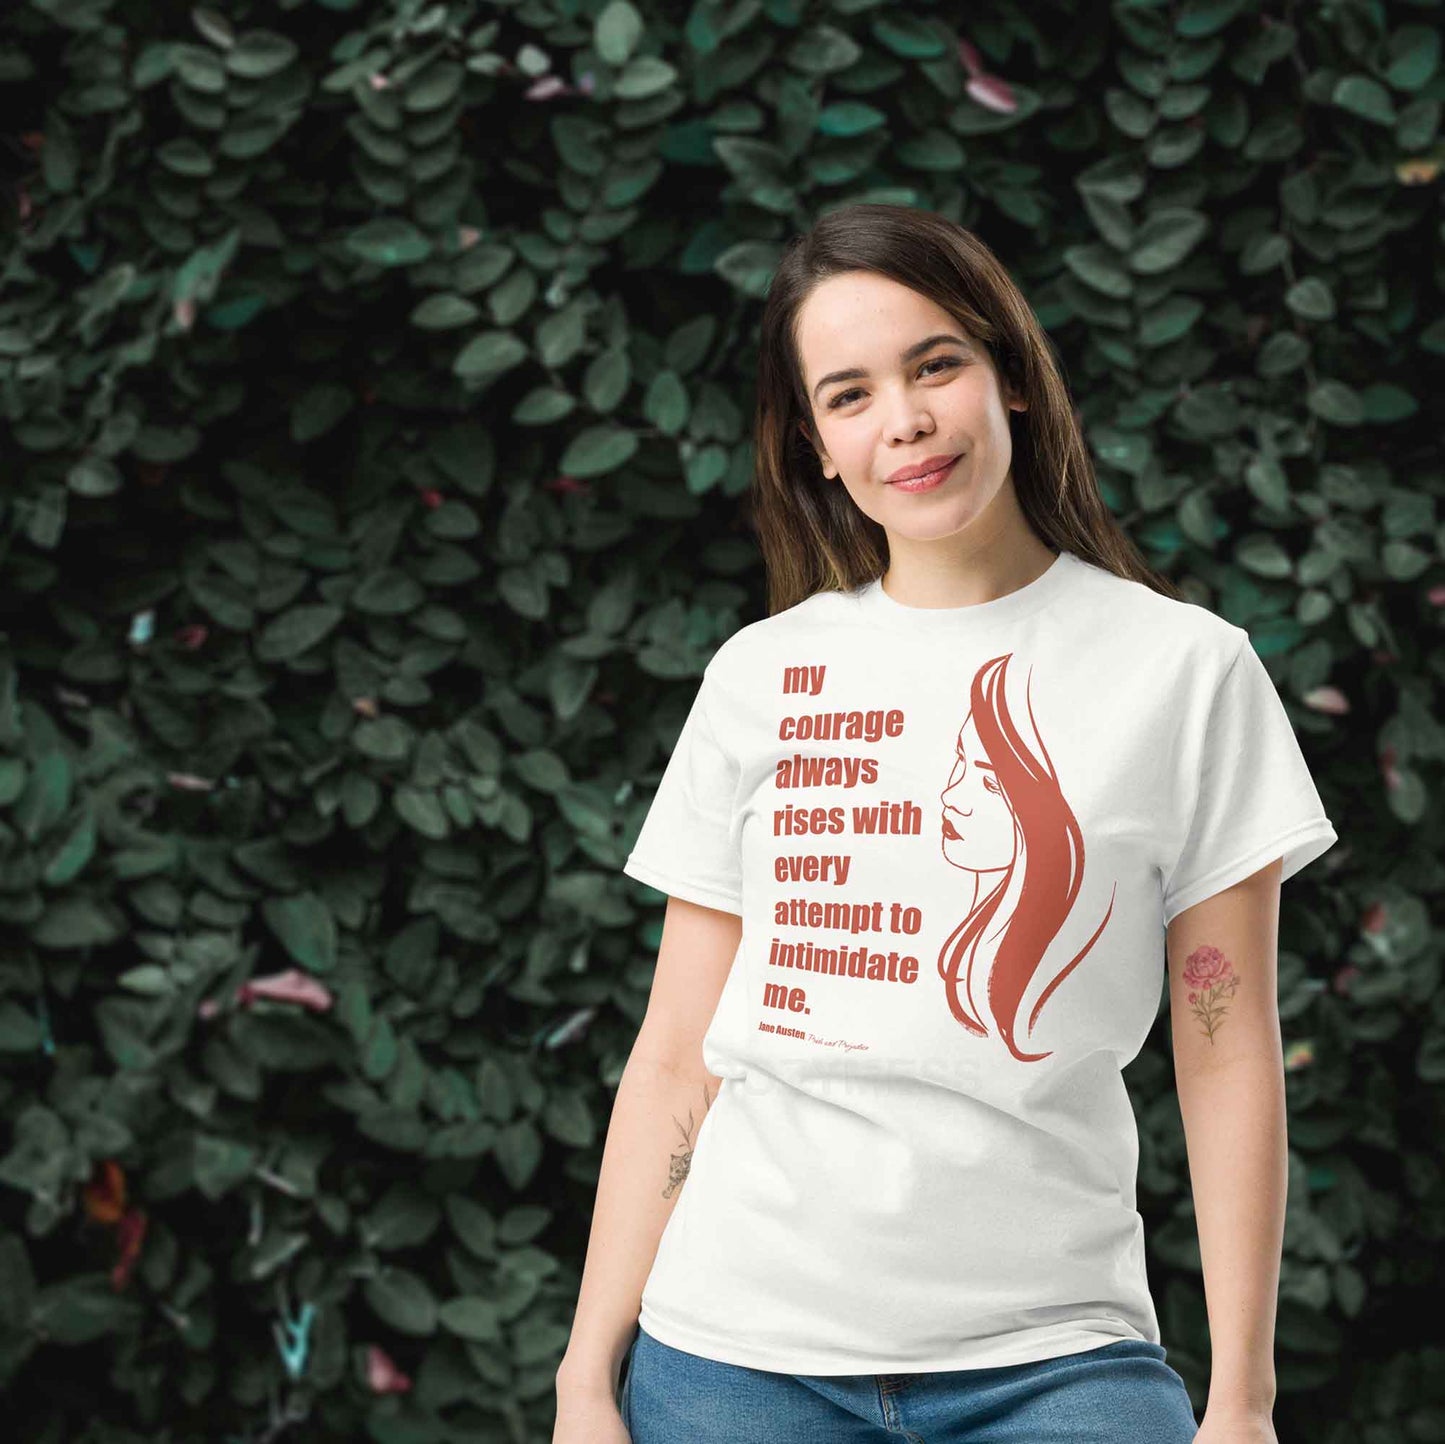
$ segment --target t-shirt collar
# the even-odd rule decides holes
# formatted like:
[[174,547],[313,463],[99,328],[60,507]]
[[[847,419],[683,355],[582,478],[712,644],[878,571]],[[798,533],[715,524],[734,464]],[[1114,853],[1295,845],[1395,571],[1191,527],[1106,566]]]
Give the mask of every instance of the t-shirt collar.
[[1054,598],[1067,585],[1081,560],[1066,550],[1060,552],[1046,570],[1032,581],[1000,597],[985,602],[942,608],[911,606],[897,601],[883,590],[880,577],[855,590],[854,594],[861,612],[872,619],[908,630],[969,627],[985,623],[1014,619],[1032,612]]

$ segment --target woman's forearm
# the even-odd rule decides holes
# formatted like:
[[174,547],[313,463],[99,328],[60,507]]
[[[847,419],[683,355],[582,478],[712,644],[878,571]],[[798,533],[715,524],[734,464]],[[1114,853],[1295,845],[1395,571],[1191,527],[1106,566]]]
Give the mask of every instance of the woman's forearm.
[[1185,1069],[1176,1080],[1185,1133],[1204,1279],[1212,1355],[1209,1409],[1267,1413],[1275,1399],[1274,1334],[1287,1183],[1286,1087],[1276,1053],[1266,1052],[1257,1057],[1233,1059],[1217,1068]]
[[698,1061],[692,1068],[633,1050],[621,1076],[605,1140],[584,1267],[569,1342],[557,1373],[557,1392],[580,1391],[616,1392],[622,1362],[636,1328],[642,1291],[665,1226],[685,1183],[698,1130],[722,1082]]

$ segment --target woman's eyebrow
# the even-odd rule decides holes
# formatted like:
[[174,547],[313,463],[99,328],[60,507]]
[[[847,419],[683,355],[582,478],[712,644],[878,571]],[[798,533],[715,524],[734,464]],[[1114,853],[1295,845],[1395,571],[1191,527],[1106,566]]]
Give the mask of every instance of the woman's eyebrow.
[[[939,333],[926,338],[905,350],[899,357],[900,364],[905,364],[938,344],[969,345],[962,338],[948,333]],[[819,391],[827,384],[840,381],[865,378],[869,374],[866,368],[855,368],[831,372],[819,380],[813,389],[813,398],[816,399]]]

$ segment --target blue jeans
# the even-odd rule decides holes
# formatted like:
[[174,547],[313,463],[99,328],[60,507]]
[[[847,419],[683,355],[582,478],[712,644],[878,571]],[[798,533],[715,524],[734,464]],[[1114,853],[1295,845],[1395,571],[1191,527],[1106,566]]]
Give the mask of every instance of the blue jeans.
[[1184,1379],[1166,1362],[1163,1346],[1128,1338],[1074,1354],[1010,1366],[903,1374],[791,1375],[711,1360],[674,1348],[639,1328],[630,1348],[618,1403],[633,1444],[900,1444],[1127,1444],[1190,1444],[1198,1430]]

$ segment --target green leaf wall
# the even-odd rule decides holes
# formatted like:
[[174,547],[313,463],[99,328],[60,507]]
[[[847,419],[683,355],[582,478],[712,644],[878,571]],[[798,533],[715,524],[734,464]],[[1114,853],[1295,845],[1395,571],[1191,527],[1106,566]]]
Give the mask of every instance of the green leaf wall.
[[[663,900],[619,872],[707,657],[764,606],[758,555],[746,522],[756,316],[781,245],[832,205],[880,199],[939,211],[978,231],[1011,267],[1060,349],[1110,507],[1157,565],[1253,637],[1291,711],[1342,843],[1285,892],[1279,969],[1292,1154],[1277,1349],[1280,1441],[1445,1441],[1441,1329],[1445,1011],[1441,972],[1442,443],[1441,11],[1437,3],[890,6],[870,0],[663,5],[306,0],[203,6],[19,0],[0,11],[5,178],[0,227],[0,1375],[12,1437],[40,1444],[547,1441],[609,1105],[646,1001]],[[1204,1403],[1209,1342],[1165,1020],[1127,1076],[1141,1122],[1140,1197],[1169,1357]]]

